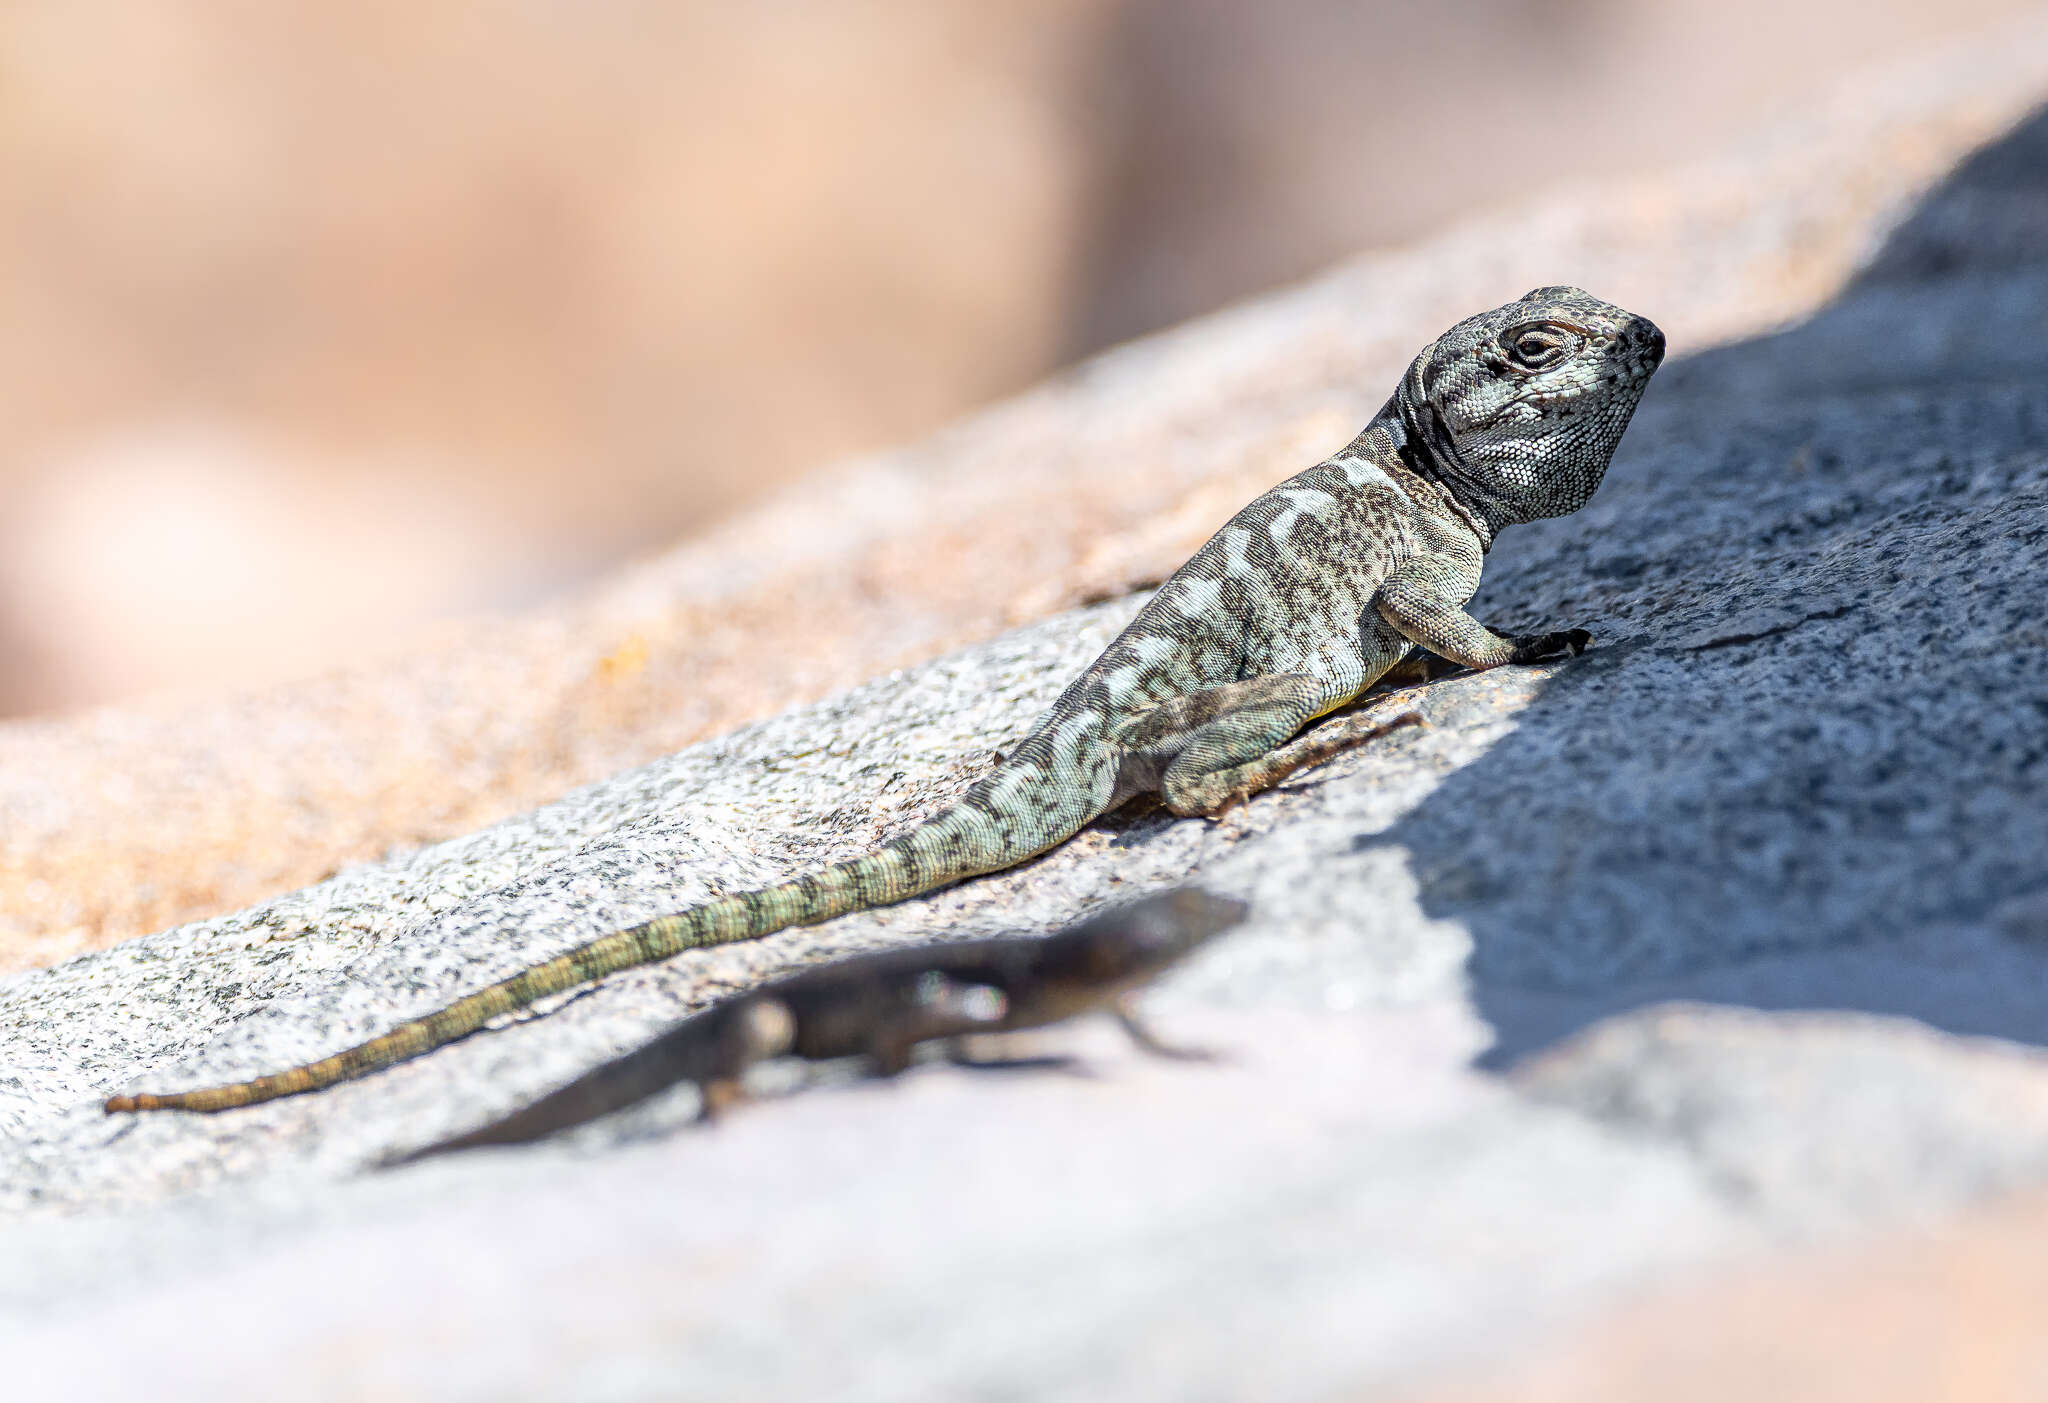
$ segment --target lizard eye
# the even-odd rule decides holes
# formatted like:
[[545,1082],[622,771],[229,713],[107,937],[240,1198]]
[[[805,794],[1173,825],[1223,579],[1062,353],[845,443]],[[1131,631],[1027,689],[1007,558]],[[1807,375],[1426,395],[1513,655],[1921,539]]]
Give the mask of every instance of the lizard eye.
[[1572,348],[1572,337],[1564,329],[1548,324],[1533,324],[1512,328],[1501,335],[1500,342],[1511,362],[1518,368],[1526,370],[1539,370],[1554,364],[1568,355]]

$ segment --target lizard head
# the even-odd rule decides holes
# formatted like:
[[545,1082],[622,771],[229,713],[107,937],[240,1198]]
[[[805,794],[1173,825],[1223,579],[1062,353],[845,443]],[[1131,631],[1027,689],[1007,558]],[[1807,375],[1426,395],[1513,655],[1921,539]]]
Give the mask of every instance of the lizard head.
[[1466,319],[1437,338],[1411,364],[1394,399],[1410,446],[1424,471],[1441,481],[1463,508],[1483,523],[1487,540],[1503,525],[1568,514],[1584,505],[1598,486],[1649,379],[1664,357],[1664,336],[1653,323],[1574,287],[1537,288],[1519,300]]

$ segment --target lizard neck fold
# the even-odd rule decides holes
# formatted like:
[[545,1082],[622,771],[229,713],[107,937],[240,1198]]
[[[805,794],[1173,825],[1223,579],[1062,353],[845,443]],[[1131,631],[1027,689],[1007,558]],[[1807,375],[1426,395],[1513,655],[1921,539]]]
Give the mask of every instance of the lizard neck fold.
[[1427,351],[1410,366],[1399,388],[1378,417],[1391,420],[1402,462],[1415,476],[1437,488],[1446,506],[1469,526],[1480,541],[1482,551],[1489,550],[1499,526],[1515,519],[1506,504],[1482,486],[1458,453],[1451,434],[1421,389],[1421,373],[1427,358]]

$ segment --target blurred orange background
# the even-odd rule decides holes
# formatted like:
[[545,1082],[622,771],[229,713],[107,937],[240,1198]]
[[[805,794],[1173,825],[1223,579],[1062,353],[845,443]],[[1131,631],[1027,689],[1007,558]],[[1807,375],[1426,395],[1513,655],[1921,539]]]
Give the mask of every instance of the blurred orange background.
[[392,650],[450,614],[515,607],[673,538],[829,458],[906,439],[1091,350],[1537,189],[1625,175],[1686,158],[1798,103],[1820,78],[2031,7],[2008,0],[1728,0],[1715,6],[1592,0],[1439,0],[1431,5],[1292,0],[805,0],[467,4],[446,0],[71,0],[0,8],[0,715],[55,710],[151,691],[238,688]]

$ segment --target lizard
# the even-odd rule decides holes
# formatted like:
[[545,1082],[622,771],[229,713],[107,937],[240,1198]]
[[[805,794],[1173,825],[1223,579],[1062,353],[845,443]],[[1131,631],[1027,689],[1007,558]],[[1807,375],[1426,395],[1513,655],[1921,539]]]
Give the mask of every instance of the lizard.
[[1346,706],[1415,649],[1476,669],[1581,653],[1592,638],[1583,628],[1501,635],[1466,611],[1497,533],[1509,525],[1568,514],[1591,499],[1665,349],[1654,323],[1574,287],[1550,286],[1460,321],[1421,349],[1384,405],[1345,448],[1255,498],[1175,571],[1001,761],[949,806],[868,853],[773,886],[730,894],[602,936],[333,1056],[247,1081],[188,1092],[113,1095],[104,1109],[219,1111],[328,1087],[430,1051],[537,1000],[689,949],[751,938],[910,898],[979,874],[1011,867],[1059,845],[1102,814],[1141,794],[1156,793],[1174,816],[1214,816],[1295,772],[1420,716],[1411,703],[1392,713],[1379,703],[1302,733],[1308,723]]
[[549,1094],[480,1128],[383,1161],[386,1168],[461,1149],[529,1143],[647,1099],[683,1080],[699,1085],[700,1119],[711,1120],[744,1096],[742,1078],[755,1062],[785,1054],[816,1061],[865,1055],[877,1075],[894,1076],[908,1066],[913,1046],[929,1040],[1030,1029],[1098,1010],[1110,1010],[1141,1049],[1163,1056],[1201,1057],[1158,1042],[1128,1006],[1133,991],[1245,916],[1246,903],[1190,886],[1098,912],[1049,936],[1016,936],[909,947],[852,957],[800,971],[720,1002]]

